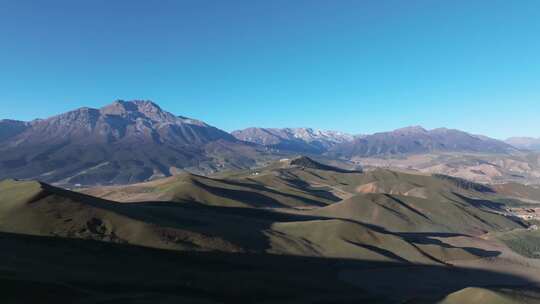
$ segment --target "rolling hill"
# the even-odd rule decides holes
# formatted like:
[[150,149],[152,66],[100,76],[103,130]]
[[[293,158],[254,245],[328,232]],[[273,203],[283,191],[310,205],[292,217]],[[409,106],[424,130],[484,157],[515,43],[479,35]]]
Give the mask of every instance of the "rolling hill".
[[[211,251],[264,253],[321,257],[352,258],[377,261],[410,263],[441,264],[443,257],[426,257],[421,248],[414,244],[423,238],[415,239],[389,232],[374,225],[331,217],[311,216],[260,209],[232,207],[226,200],[222,202],[225,207],[198,204],[193,202],[175,203],[116,203],[34,182],[3,181],[0,189],[5,195],[0,201],[0,231],[19,234],[99,240],[109,242],[183,251]],[[463,258],[477,258],[479,252],[469,252],[466,248],[441,248],[444,254],[455,254]],[[391,253],[399,248],[399,252]]]
[[[0,259],[0,281],[11,290],[4,297],[20,298],[16,293],[31,287],[43,299],[90,303],[105,301],[148,303],[184,300],[203,303],[228,302],[313,303],[318,301],[388,303],[435,303],[446,296],[448,301],[456,298],[455,292],[472,286],[486,288],[497,286],[525,288],[540,279],[536,274],[540,261],[522,256],[506,245],[518,236],[522,237],[532,224],[508,214],[505,203],[507,190],[446,176],[412,174],[383,170],[365,172],[349,171],[319,163],[305,156],[276,162],[264,168],[223,173],[209,177],[186,173],[153,181],[124,186],[94,187],[75,192],[34,181],[3,180],[0,184],[0,243],[18,254],[16,260],[7,257]],[[535,192],[520,190],[523,195]]]

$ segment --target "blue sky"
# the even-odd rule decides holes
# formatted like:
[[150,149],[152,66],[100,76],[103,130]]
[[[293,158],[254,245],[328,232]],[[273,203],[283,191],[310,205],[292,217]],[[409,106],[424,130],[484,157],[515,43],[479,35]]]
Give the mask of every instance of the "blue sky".
[[368,1],[326,0],[218,1],[196,0],[190,1],[82,0],[56,1],[0,0],[0,117],[27,120],[46,117],[82,106],[100,107],[116,99],[151,99],[175,114],[194,117],[229,131],[250,126],[275,127],[309,127],[340,130],[352,133],[368,133],[393,129],[409,125],[422,125],[428,128],[449,127],[500,138],[516,135],[540,137],[540,1],[430,1]]

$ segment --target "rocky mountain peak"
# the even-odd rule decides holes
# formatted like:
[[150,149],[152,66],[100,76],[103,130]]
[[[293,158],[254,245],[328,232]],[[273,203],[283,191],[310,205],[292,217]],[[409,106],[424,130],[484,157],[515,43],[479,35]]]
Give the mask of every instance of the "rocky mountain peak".
[[174,115],[162,110],[159,106],[151,101],[147,100],[135,100],[131,101],[117,100],[112,103],[103,107],[99,111],[104,115],[114,115],[133,119],[142,118],[146,118],[155,121],[160,122],[164,122],[171,121],[175,119]]
[[129,102],[127,102],[136,106],[137,110],[142,113],[149,114],[159,114],[164,112],[158,105],[153,102],[149,100],[134,100]]
[[417,126],[410,126],[402,128],[397,129],[393,131],[394,133],[405,134],[417,134],[428,133],[428,131],[424,128],[421,126],[415,125]]
[[[0,121],[0,141],[2,145],[0,156],[0,177],[11,176],[22,178],[37,177],[44,180],[69,184],[116,183],[127,183],[145,180],[158,176],[167,176],[186,167],[204,171],[215,170],[216,163],[213,156],[231,152],[227,149],[244,149],[247,154],[255,153],[250,146],[238,141],[231,134],[197,120],[172,114],[163,110],[153,102],[145,100],[136,100],[130,101],[118,100],[98,109],[84,107],[51,117],[29,123],[9,121]],[[250,156],[239,154],[227,156],[231,166],[242,166],[253,162]],[[230,164],[220,165],[220,168],[226,168]]]
[[54,132],[64,133],[62,130],[69,132],[77,128],[92,129],[97,122],[100,116],[99,110],[87,107],[83,107],[68,112],[45,119],[36,121],[32,125],[32,127],[48,132],[51,132],[54,128]]
[[102,114],[113,115],[123,115],[130,112],[134,112],[138,110],[138,107],[132,102],[128,102],[121,100],[116,100],[116,101],[101,108],[100,111]]

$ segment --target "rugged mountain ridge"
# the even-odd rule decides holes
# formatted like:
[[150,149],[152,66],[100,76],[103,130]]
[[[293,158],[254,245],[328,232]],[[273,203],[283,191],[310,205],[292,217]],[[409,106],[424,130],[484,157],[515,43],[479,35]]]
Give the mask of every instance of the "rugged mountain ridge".
[[68,140],[72,142],[99,143],[104,142],[111,143],[125,141],[140,142],[173,143],[188,145],[204,143],[215,140],[222,139],[230,141],[236,141],[230,134],[197,120],[174,115],[161,109],[158,105],[150,101],[123,101],[119,100],[99,109],[87,108],[81,108],[46,119],[24,124],[25,128],[19,127],[20,132],[12,132],[3,139],[12,141],[6,143],[10,146],[21,147],[38,143],[55,141],[62,142]]
[[271,148],[295,152],[325,154],[347,158],[357,157],[386,156],[405,154],[415,154],[437,152],[501,153],[510,153],[518,150],[508,143],[480,135],[475,135],[455,129],[440,128],[427,130],[419,126],[411,126],[388,132],[383,132],[367,135],[359,135],[355,136],[335,131],[318,131],[307,128],[292,129],[250,128],[231,132],[237,139],[263,145]]
[[[174,115],[163,110],[153,102],[140,100],[130,101],[119,100],[99,109],[81,108],[49,118],[28,123],[8,121],[2,121],[0,128],[0,178],[34,178],[46,181],[70,184],[87,184],[128,183],[142,181],[155,177],[172,175],[176,172],[185,169],[214,171],[220,167],[242,168],[254,164],[254,160],[248,155],[255,152],[254,148],[239,141],[228,133],[198,120]],[[227,155],[228,161],[224,164],[223,155]]]
[[254,128],[233,131],[231,134],[240,140],[266,146],[275,149],[305,153],[312,153],[319,154],[324,152],[336,145],[350,141],[354,138],[352,135],[337,131],[332,131],[318,130],[310,128]]
[[484,153],[509,153],[517,151],[513,146],[498,140],[483,136],[470,134],[459,130],[442,128],[427,130],[419,126],[413,126],[399,129],[389,132],[382,132],[356,138],[353,140],[333,147],[330,152],[335,155],[348,158],[357,157],[384,156],[404,154],[416,154],[436,152],[461,152]]

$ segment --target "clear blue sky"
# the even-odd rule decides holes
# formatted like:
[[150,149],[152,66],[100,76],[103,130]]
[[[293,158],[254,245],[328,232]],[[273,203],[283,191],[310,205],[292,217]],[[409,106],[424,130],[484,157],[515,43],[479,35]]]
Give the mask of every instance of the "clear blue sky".
[[26,120],[45,117],[82,106],[99,107],[116,99],[151,99],[173,113],[201,119],[228,131],[251,126],[275,127],[300,126],[340,130],[352,133],[367,133],[420,124],[428,128],[445,126],[501,138],[513,135],[540,136],[540,1],[455,0],[451,1],[364,1],[330,0],[205,1],[67,0],[63,1],[0,0],[0,117]]

